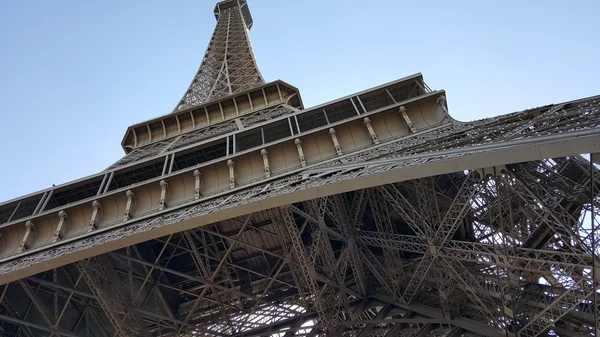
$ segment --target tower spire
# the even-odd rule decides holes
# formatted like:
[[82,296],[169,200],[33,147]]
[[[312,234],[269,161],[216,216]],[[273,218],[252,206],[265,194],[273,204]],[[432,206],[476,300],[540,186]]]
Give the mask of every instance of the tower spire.
[[175,108],[174,112],[189,108],[226,96],[240,92],[264,83],[255,58],[249,35],[253,22],[246,0],[227,0],[217,3],[214,12],[217,20],[217,24],[202,63],[191,84],[182,98]]

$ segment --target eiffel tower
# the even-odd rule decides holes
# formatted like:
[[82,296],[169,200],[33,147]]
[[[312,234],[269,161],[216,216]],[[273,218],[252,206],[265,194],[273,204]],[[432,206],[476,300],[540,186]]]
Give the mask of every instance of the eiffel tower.
[[122,337],[141,336],[213,337],[366,336],[596,336],[600,322],[598,303],[600,215],[600,96],[539,107],[466,123],[451,118],[444,90],[430,90],[419,73],[305,110],[298,89],[282,80],[265,83],[258,69],[248,34],[253,22],[246,0],[226,0],[215,5],[217,24],[200,68],[172,113],[128,127],[121,145],[127,154],[103,172],[0,204],[0,336]]

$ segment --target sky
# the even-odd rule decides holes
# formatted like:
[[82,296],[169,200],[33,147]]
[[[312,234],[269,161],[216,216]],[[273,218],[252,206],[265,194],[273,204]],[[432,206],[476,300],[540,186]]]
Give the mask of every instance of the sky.
[[[598,41],[600,0],[555,1],[532,0],[478,1],[318,0],[286,1],[248,0],[254,20],[251,37],[261,72],[266,81],[281,79],[299,88],[306,108],[420,72],[431,89],[446,89],[450,114],[457,120],[467,121],[600,94],[600,45]],[[212,11],[216,1],[202,0],[116,0],[94,1],[66,0],[0,1],[0,202],[102,171],[124,155],[120,143],[128,125],[170,113],[187,88],[201,61],[216,23]]]

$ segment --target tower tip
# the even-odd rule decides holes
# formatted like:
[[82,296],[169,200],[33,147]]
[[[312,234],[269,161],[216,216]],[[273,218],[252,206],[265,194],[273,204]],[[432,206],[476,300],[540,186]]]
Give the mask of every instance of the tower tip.
[[250,30],[253,24],[253,20],[247,4],[247,0],[227,0],[223,1],[219,1],[216,5],[214,11],[215,17],[218,21],[221,14],[227,11],[232,9],[237,8],[241,11],[243,18],[247,28]]

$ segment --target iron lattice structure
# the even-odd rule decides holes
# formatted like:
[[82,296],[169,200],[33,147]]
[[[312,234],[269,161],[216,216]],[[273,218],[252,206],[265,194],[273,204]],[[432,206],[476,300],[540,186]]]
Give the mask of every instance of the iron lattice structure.
[[236,1],[222,1],[215,7],[215,15],[217,19],[217,24],[202,63],[197,73],[185,94],[174,110],[178,111],[199,105],[206,102],[243,91],[250,88],[264,83],[256,62],[249,36],[249,31],[254,23],[245,0]]
[[449,116],[444,92],[429,89],[419,74],[337,100],[326,105],[304,110],[296,89],[280,81],[262,84],[247,34],[252,21],[245,1],[230,0],[217,4],[217,28],[199,72],[184,99],[172,115],[130,127],[123,142],[128,155],[100,174],[0,204],[0,330],[3,336],[127,337],[132,336],[246,337],[331,336],[595,336],[599,327],[598,277],[600,182],[600,96],[542,107],[467,123],[456,122]]

